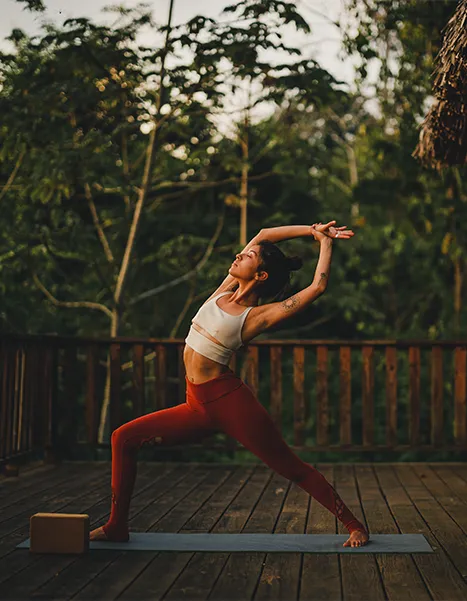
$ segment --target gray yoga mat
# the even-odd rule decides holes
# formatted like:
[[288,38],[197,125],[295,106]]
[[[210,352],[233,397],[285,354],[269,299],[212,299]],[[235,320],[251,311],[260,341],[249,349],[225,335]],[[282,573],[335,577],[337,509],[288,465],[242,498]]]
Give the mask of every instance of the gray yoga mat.
[[[90,542],[90,550],[100,549],[134,551],[138,550],[171,551],[230,552],[296,552],[319,553],[429,553],[433,551],[423,534],[371,534],[369,543],[361,547],[342,547],[343,543],[347,540],[348,535],[323,534],[264,534],[260,533],[246,534],[223,534],[201,533],[186,534],[172,533],[151,533],[131,532],[129,542],[124,543]],[[30,538],[16,546],[20,548],[29,548]]]

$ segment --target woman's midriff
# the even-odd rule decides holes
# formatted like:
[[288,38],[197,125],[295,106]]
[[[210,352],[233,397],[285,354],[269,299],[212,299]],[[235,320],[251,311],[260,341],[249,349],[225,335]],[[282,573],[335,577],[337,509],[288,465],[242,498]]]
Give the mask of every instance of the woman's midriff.
[[[228,365],[224,365],[216,362],[200,354],[187,345],[185,345],[183,354],[186,376],[189,381],[195,384],[200,384],[217,377],[222,374],[231,371]],[[217,344],[222,344],[201,327],[193,323],[193,328]]]

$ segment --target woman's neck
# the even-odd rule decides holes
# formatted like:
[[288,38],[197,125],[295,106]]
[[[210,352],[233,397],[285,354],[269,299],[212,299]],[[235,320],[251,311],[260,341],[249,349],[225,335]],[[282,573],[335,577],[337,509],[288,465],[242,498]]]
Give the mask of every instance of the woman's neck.
[[243,284],[244,283],[239,283],[238,287],[229,298],[228,302],[232,302],[242,306],[257,306],[259,297],[257,290],[254,289],[255,283],[251,282]]

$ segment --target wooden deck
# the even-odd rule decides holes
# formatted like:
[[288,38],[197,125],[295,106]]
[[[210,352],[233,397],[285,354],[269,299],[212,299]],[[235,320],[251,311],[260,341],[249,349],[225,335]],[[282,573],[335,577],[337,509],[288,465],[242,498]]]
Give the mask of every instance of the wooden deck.
[[[432,554],[378,554],[350,555],[283,553],[194,553],[94,551],[84,556],[33,555],[14,546],[29,536],[29,517],[38,511],[89,513],[92,526],[105,523],[110,505],[110,463],[69,463],[59,467],[43,466],[22,473],[19,477],[0,481],[0,599],[149,600],[234,600],[265,599],[329,601],[339,600],[372,601],[438,600],[463,601],[467,600],[467,463],[315,464],[357,516],[365,521],[371,533],[423,533],[436,551]],[[297,486],[260,464],[248,465],[165,463],[140,463],[132,507],[130,528],[136,531],[192,532],[347,533],[331,514]]]

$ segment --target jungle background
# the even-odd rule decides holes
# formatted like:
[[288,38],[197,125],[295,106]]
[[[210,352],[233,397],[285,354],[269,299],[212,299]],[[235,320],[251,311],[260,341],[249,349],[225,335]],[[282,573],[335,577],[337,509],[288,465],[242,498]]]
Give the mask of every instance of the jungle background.
[[[419,138],[419,126],[431,102],[432,71],[443,37],[442,31],[457,6],[448,0],[345,0],[344,5],[353,25],[344,31],[342,53],[359,60],[353,87],[340,82],[307,55],[283,42],[282,28],[307,34],[311,27],[293,2],[245,0],[226,7],[217,20],[201,15],[178,27],[144,7],[113,7],[114,22],[107,27],[84,17],[44,25],[40,36],[32,37],[16,28],[7,39],[15,50],[0,54],[0,334],[51,334],[67,336],[185,338],[193,315],[224,278],[236,252],[262,228],[334,220],[355,230],[355,238],[335,245],[327,293],[285,327],[263,334],[259,339],[382,340],[430,340],[463,339],[466,331],[465,290],[467,201],[465,167],[449,167],[437,172],[421,165],[412,155]],[[284,253],[301,255],[305,266],[293,276],[291,292],[311,284],[319,249],[311,237],[279,243]],[[290,443],[292,412],[292,357],[284,353],[284,436]],[[446,428],[452,425],[452,365],[445,364]],[[376,358],[376,411],[384,409],[383,358]],[[405,421],[404,400],[408,384],[407,368],[400,358],[401,430]],[[355,437],[359,437],[360,381],[352,390],[355,409]],[[305,367],[311,405],[315,394],[312,356]],[[145,28],[154,30],[154,46],[139,45],[138,33]],[[422,362],[422,383],[428,400],[429,384],[428,362]],[[260,394],[269,369],[266,358],[260,361]],[[369,66],[378,70],[377,84],[367,86]],[[256,118],[255,110],[262,103],[270,109],[266,117]],[[103,398],[108,362],[101,356]],[[429,411],[426,405],[420,430],[428,432]],[[131,413],[131,380],[127,381],[127,409]],[[28,10],[42,10],[39,0],[28,1]],[[230,101],[235,94],[244,100],[234,111]],[[331,400],[339,383],[329,381]],[[420,460],[415,451],[400,459]],[[446,457],[441,451],[430,459],[441,460]],[[384,436],[384,413],[378,433]]]

